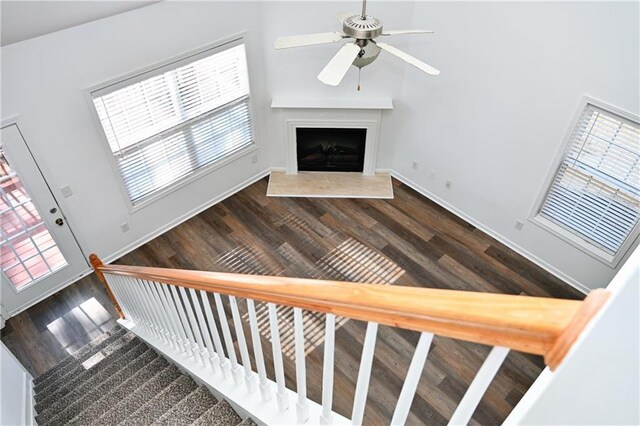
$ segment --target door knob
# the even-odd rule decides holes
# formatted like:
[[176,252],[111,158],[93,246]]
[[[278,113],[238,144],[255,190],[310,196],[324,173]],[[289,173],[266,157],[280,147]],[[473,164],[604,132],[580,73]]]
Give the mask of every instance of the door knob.
[[55,220],[55,223],[59,226],[63,226],[64,222],[65,221],[61,218],[59,218]]

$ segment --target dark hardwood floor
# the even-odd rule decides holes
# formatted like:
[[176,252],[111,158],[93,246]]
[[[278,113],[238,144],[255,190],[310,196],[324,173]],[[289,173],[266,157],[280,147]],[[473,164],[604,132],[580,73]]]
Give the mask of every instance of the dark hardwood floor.
[[[258,182],[123,257],[116,263],[152,266],[369,282],[381,285],[402,285],[578,299],[584,295],[431,201],[394,180],[395,199],[391,200],[343,199],[266,198],[266,179]],[[27,368],[37,376],[115,324],[116,314],[99,282],[89,276],[8,321],[1,339]],[[435,336],[407,424],[445,424],[491,348]],[[388,424],[420,333],[382,326],[379,330],[364,424]],[[474,413],[473,424],[500,424],[519,400],[544,367],[541,358],[512,351]],[[350,418],[366,323],[340,318],[336,336],[334,410]],[[307,336],[307,380],[309,397],[319,402],[321,398],[321,369],[323,354],[323,316],[310,314],[304,317]],[[292,323],[290,310],[280,309],[285,349],[285,368],[288,387],[295,388],[295,373],[290,335],[283,331]],[[269,376],[274,377],[266,331],[263,340]],[[258,304],[259,319],[265,322],[264,307]]]

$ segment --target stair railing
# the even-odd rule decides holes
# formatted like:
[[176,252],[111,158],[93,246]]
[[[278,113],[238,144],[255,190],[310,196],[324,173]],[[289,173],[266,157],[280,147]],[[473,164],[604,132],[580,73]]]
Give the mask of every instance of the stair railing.
[[[560,364],[581,332],[610,296],[606,290],[593,290],[583,301],[399,286],[384,286],[361,283],[115,265],[105,265],[92,253],[90,261],[126,325],[158,346],[172,350],[231,381],[236,388],[244,387],[249,395],[259,393],[263,406],[277,405],[279,413],[288,412],[291,397],[295,397],[295,423],[334,424],[345,423],[362,424],[379,324],[417,331],[421,333],[391,420],[392,425],[405,423],[426,361],[432,338],[436,335],[493,346],[453,414],[449,424],[467,424],[488,387],[511,349],[542,356],[552,371]],[[336,316],[365,321],[367,325],[356,386],[351,419],[346,419],[332,410]],[[303,310],[325,314],[325,328],[321,407],[307,398]],[[277,306],[293,307],[296,380],[296,392],[286,389]],[[255,301],[266,302],[275,375],[275,384],[267,376],[255,305]],[[245,300],[256,371],[252,369],[238,298]],[[234,344],[222,296],[228,298],[236,340]],[[267,419],[254,411],[250,414],[257,420]],[[235,343],[241,356],[238,360]]]

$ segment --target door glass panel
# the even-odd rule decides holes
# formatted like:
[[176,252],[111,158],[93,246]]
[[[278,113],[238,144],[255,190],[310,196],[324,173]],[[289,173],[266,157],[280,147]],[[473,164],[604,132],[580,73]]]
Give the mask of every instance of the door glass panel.
[[0,145],[0,267],[17,290],[21,289],[37,280],[48,276],[67,265],[67,262],[56,244],[26,190],[9,164]]

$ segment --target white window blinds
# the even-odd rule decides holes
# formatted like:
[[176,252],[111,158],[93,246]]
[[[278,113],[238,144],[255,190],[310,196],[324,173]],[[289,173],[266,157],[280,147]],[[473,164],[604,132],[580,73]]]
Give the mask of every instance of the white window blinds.
[[615,256],[638,222],[640,215],[640,125],[591,104],[587,104],[580,117],[569,141],[564,157],[540,210],[540,215],[572,233],[611,256]]
[[114,155],[126,189],[134,205],[155,192],[253,143],[249,99],[249,85],[245,49],[243,43],[215,53],[209,51],[118,83],[93,93],[93,101],[110,147]]

